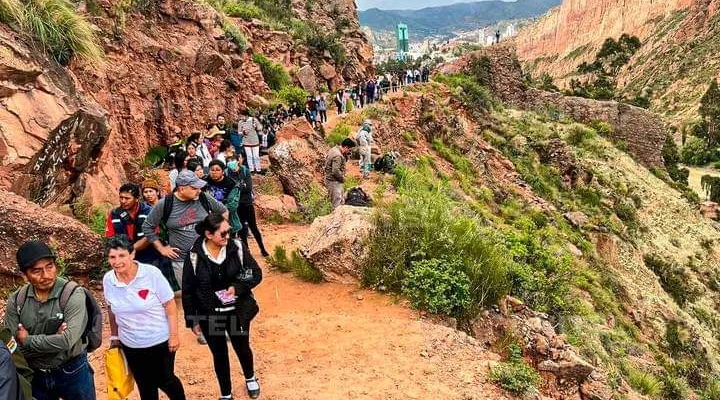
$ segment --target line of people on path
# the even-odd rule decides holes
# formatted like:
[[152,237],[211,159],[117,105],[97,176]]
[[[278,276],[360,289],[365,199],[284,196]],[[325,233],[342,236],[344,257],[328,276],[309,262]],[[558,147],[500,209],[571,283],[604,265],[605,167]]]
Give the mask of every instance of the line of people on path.
[[[248,248],[248,231],[252,231],[262,256],[268,256],[255,218],[252,173],[262,172],[258,160],[241,163],[216,137],[219,130],[224,142],[229,137],[220,127],[228,128],[220,115],[201,142],[199,135],[192,135],[181,143],[171,145],[176,168],[172,178],[172,189],[167,195],[155,179],[146,179],[141,185],[126,183],[119,188],[119,205],[108,213],[105,232],[107,238],[105,253],[111,269],[103,278],[103,290],[109,313],[111,347],[120,347],[135,380],[142,400],[156,400],[161,390],[172,400],[186,399],[182,383],[174,373],[175,354],[179,346],[177,297],[181,299],[186,324],[211,351],[222,400],[232,399],[227,338],[242,365],[246,389],[251,398],[259,397],[260,387],[254,371],[249,339],[250,322],[259,310],[251,291],[262,280],[262,272]],[[75,291],[66,299],[62,298],[70,281],[60,277],[56,254],[45,242],[27,241],[17,251],[18,268],[29,283],[9,296],[0,350],[0,371],[8,354],[26,360],[28,375],[11,374],[6,387],[0,378],[0,394],[7,390],[14,392],[12,399],[54,399],[75,400],[96,399],[93,372],[87,361],[87,353],[95,349],[88,345],[87,327],[94,311],[85,305],[93,295],[86,291]],[[239,124],[246,160],[258,157],[251,131],[261,136],[260,122],[245,112]],[[208,161],[202,156],[216,147],[214,158]]]
[[[0,398],[15,400],[92,400],[96,399],[93,371],[86,355],[100,346],[89,339],[88,327],[94,317],[103,319],[89,290],[75,290],[76,284],[60,276],[57,255],[45,242],[31,240],[21,244],[16,253],[18,266],[28,283],[9,296],[0,348]],[[244,242],[231,238],[232,229],[227,218],[227,209],[216,201],[207,212],[199,204],[200,188],[205,185],[193,175],[187,185],[180,185],[182,193],[194,192],[197,196],[185,200],[178,198],[182,211],[176,213],[180,224],[199,219],[196,223],[181,226],[170,223],[171,237],[184,229],[183,238],[193,234],[192,243],[182,262],[182,303],[186,327],[206,338],[212,357],[222,400],[233,399],[226,337],[230,341],[243,369],[246,389],[250,398],[259,398],[260,388],[253,366],[253,356],[249,340],[250,323],[259,310],[251,290],[262,281],[262,272]],[[182,382],[174,373],[175,356],[180,345],[178,327],[179,315],[173,290],[168,281],[156,266],[137,261],[135,257],[138,252],[136,245],[126,234],[117,234],[106,241],[105,254],[111,269],[103,276],[103,291],[108,309],[110,328],[110,347],[120,347],[138,388],[141,400],[158,400],[160,390],[171,400],[186,400]],[[16,365],[28,365],[24,373],[19,375]],[[168,246],[167,251],[180,252],[181,248]],[[103,328],[96,328],[94,332],[101,333]]]

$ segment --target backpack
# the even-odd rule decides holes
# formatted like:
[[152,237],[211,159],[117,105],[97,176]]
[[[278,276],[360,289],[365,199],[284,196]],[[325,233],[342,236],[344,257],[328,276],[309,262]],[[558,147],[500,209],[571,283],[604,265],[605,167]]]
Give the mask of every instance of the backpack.
[[10,352],[13,363],[15,367],[17,379],[17,392],[15,395],[18,400],[32,400],[32,390],[31,383],[34,375],[33,370],[29,367],[25,358],[21,351],[18,351],[18,345],[8,328],[2,327],[0,330],[0,341],[4,343],[6,349]]
[[[172,194],[166,196],[163,205],[163,211],[160,223],[159,224],[160,230],[159,237],[164,243],[168,243],[169,235],[167,226],[167,222],[171,214],[175,196]],[[199,198],[200,203],[207,213],[209,214],[211,213],[211,209],[209,201],[205,192],[201,192]]]
[[356,206],[367,207],[371,206],[372,201],[370,197],[366,194],[362,188],[358,186],[353,188],[348,191],[345,202],[346,205]]
[[380,157],[376,160],[373,165],[375,171],[386,172],[392,174],[395,172],[396,164],[396,157],[391,153],[387,153]]
[[[69,299],[76,289],[84,290],[85,296],[85,305],[87,312],[88,320],[81,336],[81,338],[86,345],[87,352],[92,352],[100,347],[102,343],[102,310],[92,293],[87,289],[72,281],[68,281],[63,286],[59,299],[60,310],[64,312],[66,306]],[[27,299],[28,290],[30,285],[26,283],[17,293],[15,299],[18,315],[20,315]]]

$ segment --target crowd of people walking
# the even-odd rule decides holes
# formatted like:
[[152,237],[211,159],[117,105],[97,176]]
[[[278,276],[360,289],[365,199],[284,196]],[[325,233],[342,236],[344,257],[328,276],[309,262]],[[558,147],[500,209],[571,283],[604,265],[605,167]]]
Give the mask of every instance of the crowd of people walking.
[[[221,400],[233,399],[228,340],[241,365],[249,398],[260,396],[260,383],[255,373],[250,338],[250,324],[260,309],[251,291],[262,281],[262,272],[248,245],[251,231],[262,257],[268,256],[254,210],[253,176],[266,173],[261,158],[274,145],[279,127],[293,118],[306,118],[314,127],[327,122],[328,105],[334,105],[339,114],[370,104],[409,81],[396,77],[372,78],[335,93],[332,101],[321,95],[308,97],[304,109],[293,102],[287,110],[283,105],[258,116],[244,110],[233,124],[221,113],[201,131],[194,132],[183,138],[174,136],[167,147],[168,188],[155,179],[124,183],[118,190],[118,205],[108,213],[105,224],[105,256],[110,267],[103,277],[103,291],[109,316],[111,348],[120,348],[133,375],[142,400],[157,400],[161,391],[171,400],[186,400],[183,383],[174,371],[175,356],[180,346],[178,321],[184,318],[185,325],[211,352]],[[0,340],[0,398],[31,400],[94,400],[96,391],[87,353],[96,349],[102,337],[101,313],[91,293],[62,277],[56,252],[46,243],[31,239],[16,249],[17,267],[29,283],[10,295]],[[365,120],[354,138],[347,138],[328,152],[324,168],[326,185],[333,209],[344,203],[345,164],[354,147],[359,147],[361,177],[369,178],[372,168],[371,148],[374,144],[371,120]]]

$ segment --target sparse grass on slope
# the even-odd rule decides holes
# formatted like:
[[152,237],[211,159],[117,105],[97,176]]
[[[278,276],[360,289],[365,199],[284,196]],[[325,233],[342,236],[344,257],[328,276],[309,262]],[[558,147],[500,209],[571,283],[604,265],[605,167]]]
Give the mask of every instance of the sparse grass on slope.
[[72,57],[76,56],[88,61],[99,61],[103,56],[103,51],[90,23],[82,16],[75,11],[74,5],[65,0],[0,0],[0,21],[14,27],[18,31],[27,35],[35,44],[56,61],[64,65],[68,64]]

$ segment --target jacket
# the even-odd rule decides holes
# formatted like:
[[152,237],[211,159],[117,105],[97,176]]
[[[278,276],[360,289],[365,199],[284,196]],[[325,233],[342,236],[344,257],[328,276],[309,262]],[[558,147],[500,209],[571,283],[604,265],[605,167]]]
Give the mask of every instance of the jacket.
[[324,168],[325,178],[325,182],[335,182],[344,183],[345,179],[345,166],[346,160],[344,155],[343,155],[339,145],[332,148],[327,154]]
[[358,132],[356,136],[357,141],[359,146],[363,147],[367,146],[371,146],[374,142],[372,135],[372,133],[363,127]]
[[[183,270],[182,291],[182,301],[185,314],[186,327],[191,327],[195,325],[200,317],[216,314],[214,309],[235,306],[235,312],[241,315],[248,313],[251,307],[257,307],[251,290],[262,281],[262,271],[250,253],[249,249],[238,240],[230,240],[226,248],[226,259],[220,266],[209,260],[203,249],[204,237],[199,237],[185,259]],[[223,305],[214,293],[219,290],[226,289],[230,286],[234,287],[237,298],[234,304]],[[242,260],[241,261],[237,250],[241,250]],[[196,259],[193,267],[192,258]]]
[[[123,234],[130,236],[126,224],[133,224],[133,234],[130,240],[134,243],[144,238],[144,234],[142,230],[142,225],[153,208],[144,202],[139,202],[137,214],[134,219],[130,213],[119,207],[111,210],[109,218],[112,228],[112,235],[106,235],[107,237]],[[149,264],[154,264],[155,261],[161,258],[160,253],[155,249],[153,245],[150,245],[144,249],[137,251],[135,258],[138,262]]]

